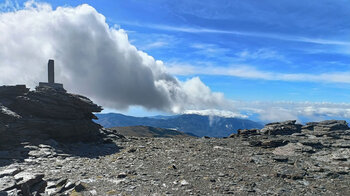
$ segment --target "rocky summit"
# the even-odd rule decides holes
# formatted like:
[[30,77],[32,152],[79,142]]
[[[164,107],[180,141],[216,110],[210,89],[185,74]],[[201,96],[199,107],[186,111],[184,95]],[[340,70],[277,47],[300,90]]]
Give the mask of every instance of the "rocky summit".
[[97,112],[102,109],[87,98],[48,88],[38,88],[34,91],[30,91],[24,86],[5,86],[0,88],[1,113],[0,178],[0,196],[19,195],[198,195],[350,195],[350,129],[345,121],[330,120],[319,122],[312,122],[302,125],[292,121],[270,123],[261,129],[243,129],[227,138],[193,137],[149,137],[124,136],[116,129],[104,129],[90,120],[94,118],[93,112]]
[[3,140],[2,143],[11,141],[12,142],[20,140],[37,139],[46,139],[50,138],[62,141],[81,141],[94,140],[102,127],[91,120],[96,118],[93,112],[99,112],[103,109],[84,96],[67,93],[64,89],[57,89],[49,87],[37,87],[35,91],[31,91],[24,85],[19,85],[15,86],[0,86],[0,138]]

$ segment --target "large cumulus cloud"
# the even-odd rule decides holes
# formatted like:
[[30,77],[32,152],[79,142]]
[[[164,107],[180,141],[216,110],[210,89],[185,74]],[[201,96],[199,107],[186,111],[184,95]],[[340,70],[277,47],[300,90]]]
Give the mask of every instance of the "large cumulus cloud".
[[221,93],[214,93],[197,77],[181,83],[174,77],[168,74],[162,62],[139,50],[129,42],[127,34],[124,30],[111,27],[105,22],[105,17],[87,4],[76,7],[59,7],[54,10],[49,4],[37,3],[32,1],[25,4],[25,9],[0,14],[0,84],[13,84],[24,83],[33,88],[40,81],[46,81],[46,63],[49,58],[55,59],[56,69],[56,81],[64,84],[69,91],[83,94],[93,98],[98,103],[106,107],[118,109],[125,109],[133,105],[139,105],[149,109],[154,109],[172,112],[181,112],[188,109],[201,109],[223,107],[228,104]]

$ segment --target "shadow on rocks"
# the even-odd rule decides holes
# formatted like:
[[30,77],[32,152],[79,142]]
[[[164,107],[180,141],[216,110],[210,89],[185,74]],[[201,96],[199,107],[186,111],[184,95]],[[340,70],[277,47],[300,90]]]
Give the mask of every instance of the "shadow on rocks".
[[73,157],[78,157],[97,158],[103,156],[118,153],[122,147],[118,147],[112,139],[106,138],[102,138],[97,141],[91,142],[59,142],[53,139],[43,140],[35,140],[20,142],[15,142],[11,144],[7,144],[1,143],[0,148],[0,167],[2,167],[16,163],[36,161],[41,158]]
[[56,85],[39,84],[34,90],[31,90],[24,85],[8,86],[0,86],[0,166],[4,166],[13,163],[26,161],[38,162],[42,158],[54,158],[60,156],[76,156],[93,158],[118,152],[119,148],[113,141],[121,137],[106,130],[100,125],[92,121],[98,118],[93,114],[103,111],[102,107],[92,102],[89,98],[76,94],[68,93],[60,86],[58,89]]

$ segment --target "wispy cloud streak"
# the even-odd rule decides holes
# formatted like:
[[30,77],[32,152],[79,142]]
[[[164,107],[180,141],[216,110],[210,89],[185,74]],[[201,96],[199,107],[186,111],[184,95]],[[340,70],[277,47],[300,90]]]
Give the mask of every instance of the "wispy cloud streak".
[[229,34],[233,35],[244,36],[264,38],[280,40],[286,41],[299,42],[315,44],[326,45],[350,46],[350,41],[337,40],[314,38],[299,36],[294,36],[283,34],[268,33],[260,32],[239,31],[237,30],[226,30],[206,28],[196,27],[185,27],[187,26],[179,27],[165,25],[149,24],[142,24],[130,22],[119,22],[122,24],[137,26],[148,28],[161,30],[166,31],[170,31],[190,33],[199,33],[222,34]]
[[277,81],[305,82],[313,82],[336,83],[343,83],[350,84],[350,72],[336,72],[315,74],[301,73],[282,73],[278,72],[262,71],[250,66],[242,65],[235,66],[229,67],[225,67],[209,66],[203,67],[188,65],[168,65],[167,70],[170,74],[179,75],[213,75],[230,76],[249,79],[255,79]]

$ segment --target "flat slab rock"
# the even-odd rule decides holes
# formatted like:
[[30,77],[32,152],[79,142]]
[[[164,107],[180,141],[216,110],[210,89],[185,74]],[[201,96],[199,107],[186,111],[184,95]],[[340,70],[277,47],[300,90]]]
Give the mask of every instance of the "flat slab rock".
[[0,178],[0,192],[2,192],[10,190],[15,188],[16,186],[16,181],[14,177],[10,176],[7,176]]
[[0,172],[0,178],[2,178],[6,176],[13,176],[19,173],[21,170],[21,169],[16,167],[14,168],[7,168],[1,171]]

